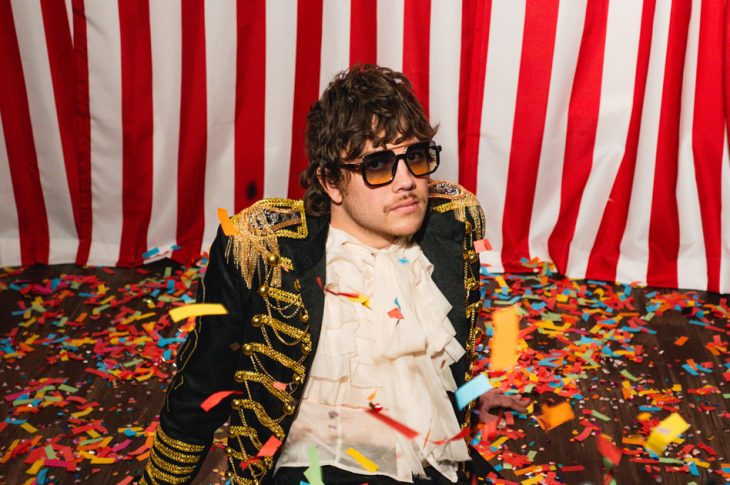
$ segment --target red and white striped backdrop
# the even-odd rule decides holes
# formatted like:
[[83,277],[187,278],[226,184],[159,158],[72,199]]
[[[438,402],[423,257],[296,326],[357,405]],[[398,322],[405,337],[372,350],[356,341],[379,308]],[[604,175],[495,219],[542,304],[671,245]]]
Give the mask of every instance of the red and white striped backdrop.
[[184,0],[0,0],[0,265],[73,262],[106,265],[137,265],[146,251],[157,247],[162,255],[177,243],[177,256],[186,260],[209,246],[216,227],[218,206],[236,212],[262,196],[299,196],[298,175],[305,165],[302,137],[307,109],[335,73],[355,62],[377,62],[408,74],[432,121],[442,125],[437,139],[444,147],[444,161],[437,177],[456,180],[477,193],[488,215],[488,237],[495,249],[483,257],[495,270],[514,269],[522,258],[552,259],[569,276],[730,292],[730,170],[727,121],[730,104],[730,10],[724,0],[520,0]]

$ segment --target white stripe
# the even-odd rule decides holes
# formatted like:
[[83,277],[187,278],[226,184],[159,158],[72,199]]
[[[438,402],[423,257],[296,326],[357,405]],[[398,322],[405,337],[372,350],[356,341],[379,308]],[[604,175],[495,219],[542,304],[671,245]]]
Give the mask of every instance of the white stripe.
[[202,250],[208,250],[216,234],[218,224],[217,211],[219,207],[233,211],[235,196],[235,175],[234,142],[235,138],[236,54],[237,39],[236,0],[218,0],[205,3],[207,128],[207,145],[205,179],[205,227]]
[[73,45],[74,34],[73,15],[72,0],[65,0],[65,6],[67,18],[69,26],[71,41]]
[[7,151],[6,148],[2,117],[0,117],[0,265],[5,266],[18,266],[22,263],[21,258],[19,228],[17,213]]
[[697,64],[700,23],[700,10],[701,2],[692,2],[692,7],[687,42],[682,87],[681,109],[679,123],[678,177],[676,191],[678,209],[680,246],[677,258],[678,288],[707,288],[708,280],[706,253],[704,241],[703,225],[698,192],[693,149],[693,130]]
[[561,1],[559,7],[549,93],[547,103],[545,123],[529,231],[529,240],[530,256],[539,258],[546,261],[550,259],[547,243],[559,216],[560,204],[560,192],[568,119],[568,109],[585,20],[586,0],[574,0],[570,2]]
[[433,178],[457,181],[459,177],[458,138],[459,79],[460,66],[462,9],[461,3],[448,0],[432,0],[431,7],[430,33],[429,88],[429,115],[431,123],[440,125],[437,138],[443,148],[441,155],[441,164]]
[[509,165],[511,144],[525,17],[525,0],[517,2],[496,2],[492,4],[491,21],[482,113],[477,186],[477,195],[483,206],[487,220],[487,237],[495,250],[481,253],[482,261],[490,266],[490,271],[502,271],[501,257],[503,212],[505,207],[506,187]]
[[291,150],[293,105],[296,56],[297,0],[269,0],[266,5],[266,71],[265,94],[265,162],[264,195],[268,197],[287,197]]
[[728,146],[727,130],[726,126],[721,174],[721,225],[721,250],[720,273],[719,292],[723,294],[730,294],[730,158]]
[[571,242],[566,274],[571,277],[584,278],[588,262],[608,200],[625,151],[626,141],[632,110],[639,40],[641,31],[641,16],[643,5],[635,0],[613,0],[609,4],[600,100],[599,115],[591,169],[580,203],[574,235]]
[[335,75],[349,66],[350,54],[350,37],[351,5],[350,1],[332,0],[323,0],[321,58],[320,64],[319,93],[321,94]]
[[632,187],[630,204],[628,212],[626,228],[621,242],[619,260],[617,264],[616,281],[629,282],[637,281],[645,282],[648,262],[648,234],[650,222],[659,124],[661,107],[671,5],[669,2],[657,2],[654,16],[653,31],[645,94],[638,145],[636,167]]
[[150,0],[150,34],[151,40],[153,123],[154,128],[151,219],[147,234],[147,249],[159,248],[161,257],[176,241],[178,159],[180,124],[180,114],[182,65],[181,40],[182,33],[181,20],[181,7],[179,3],[165,0]]
[[60,135],[51,74],[40,3],[20,0],[13,0],[12,7],[27,93],[30,118],[42,189],[50,237],[49,262],[51,264],[75,260],[78,243],[69,188]]
[[387,67],[399,72],[403,71],[403,47],[404,25],[404,0],[377,0],[377,63],[381,66]]
[[123,220],[122,207],[123,155],[121,89],[121,52],[118,4],[109,2],[86,2],[87,47],[89,72],[89,94],[91,129],[92,236],[88,265],[114,265],[118,261]]

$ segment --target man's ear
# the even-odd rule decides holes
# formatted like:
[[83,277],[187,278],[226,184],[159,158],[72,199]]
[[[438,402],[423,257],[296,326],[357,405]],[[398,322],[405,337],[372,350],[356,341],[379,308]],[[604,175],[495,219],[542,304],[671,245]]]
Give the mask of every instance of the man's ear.
[[323,169],[319,168],[317,171],[317,178],[320,184],[323,188],[330,198],[333,204],[338,205],[342,203],[343,197],[342,191],[340,189],[336,184],[331,183],[325,175]]

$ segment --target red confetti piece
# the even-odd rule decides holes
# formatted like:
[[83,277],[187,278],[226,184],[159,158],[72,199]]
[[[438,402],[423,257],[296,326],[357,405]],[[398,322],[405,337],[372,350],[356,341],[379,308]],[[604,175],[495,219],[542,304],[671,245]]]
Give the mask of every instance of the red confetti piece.
[[405,318],[398,307],[394,307],[393,309],[388,312],[388,316],[394,319],[396,319],[401,320]]
[[241,394],[241,391],[222,391],[215,393],[207,398],[201,403],[200,407],[207,412],[211,409],[217,405],[224,399],[234,394]]
[[403,435],[409,439],[413,439],[418,436],[418,432],[407,426],[387,416],[380,412],[377,412],[373,410],[367,410],[368,414],[376,418],[396,431]]

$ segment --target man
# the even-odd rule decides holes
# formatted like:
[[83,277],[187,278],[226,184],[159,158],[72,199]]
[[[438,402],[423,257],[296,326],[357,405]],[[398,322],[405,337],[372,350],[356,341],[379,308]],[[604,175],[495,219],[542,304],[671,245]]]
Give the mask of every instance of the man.
[[[437,130],[428,123],[407,79],[402,74],[376,66],[358,66],[337,75],[309,112],[306,141],[309,165],[301,180],[306,191],[304,200],[264,199],[233,217],[235,232],[227,236],[220,230],[211,248],[208,269],[197,296],[200,302],[223,303],[229,314],[201,317],[178,354],[178,372],[171,382],[144,478],[147,483],[191,482],[204,460],[215,430],[229,418],[227,457],[231,483],[298,483],[317,480],[308,469],[313,459],[320,463],[324,483],[469,483],[470,458],[465,439],[451,439],[471,423],[472,407],[460,412],[453,404],[453,392],[468,379],[479,306],[479,262],[472,243],[483,238],[483,214],[475,196],[455,184],[429,180],[440,163],[440,147],[432,140]],[[525,411],[518,399],[491,392],[481,397],[477,408],[481,420],[495,404]],[[207,412],[200,407],[206,398],[228,390],[231,394]],[[262,450],[265,444],[284,442],[274,456]]]

